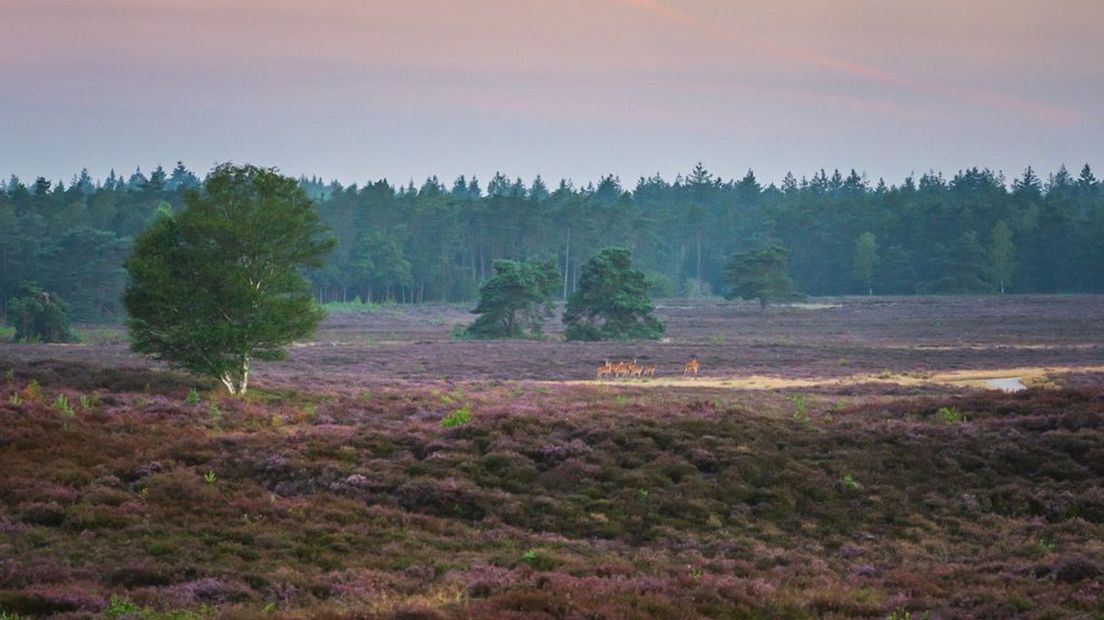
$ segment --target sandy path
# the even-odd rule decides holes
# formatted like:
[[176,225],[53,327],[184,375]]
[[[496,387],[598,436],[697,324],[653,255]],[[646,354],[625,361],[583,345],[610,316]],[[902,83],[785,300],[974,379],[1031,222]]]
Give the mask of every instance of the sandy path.
[[909,386],[935,384],[1017,391],[1033,386],[1049,384],[1051,376],[1070,373],[1104,372],[1104,366],[1052,366],[1048,367],[1026,367],[998,369],[974,369],[970,370],[926,373],[897,373],[865,374],[840,377],[821,377],[793,378],[765,375],[737,375],[728,377],[706,376],[694,377],[672,376],[643,380],[573,381],[547,382],[561,384],[583,384],[628,385],[636,387],[697,387],[745,390],[762,390],[844,386],[868,383],[890,383]]

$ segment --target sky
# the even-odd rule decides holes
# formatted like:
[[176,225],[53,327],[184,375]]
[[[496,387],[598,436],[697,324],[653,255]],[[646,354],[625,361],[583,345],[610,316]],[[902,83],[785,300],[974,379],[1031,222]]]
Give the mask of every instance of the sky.
[[613,173],[631,187],[640,176],[684,174],[700,161],[723,178],[740,177],[750,168],[764,181],[779,181],[787,171],[810,176],[821,168],[855,170],[892,182],[933,169],[950,174],[973,165],[1017,175],[1029,164],[1046,173],[1060,166],[1104,168],[1104,40],[1098,0],[540,0],[0,0],[0,174],[68,180],[84,166],[96,177],[179,161],[201,174],[220,161],[248,162],[350,183],[386,178],[398,183],[473,174],[485,181],[498,170],[511,177],[573,178],[577,186]]

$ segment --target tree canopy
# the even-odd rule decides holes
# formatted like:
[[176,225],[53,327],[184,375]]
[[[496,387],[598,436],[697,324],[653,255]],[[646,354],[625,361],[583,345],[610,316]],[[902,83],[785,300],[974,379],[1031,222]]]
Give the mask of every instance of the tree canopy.
[[727,264],[726,273],[729,289],[725,296],[728,299],[740,298],[759,301],[761,309],[765,309],[769,303],[791,299],[795,296],[794,286],[787,272],[787,251],[776,245],[766,247],[736,254]]
[[563,319],[566,326],[564,337],[569,340],[646,339],[658,339],[665,330],[665,325],[652,315],[654,307],[647,293],[652,284],[644,273],[633,268],[629,249],[611,246],[602,250],[584,264],[578,290],[568,299]]
[[480,300],[473,313],[481,315],[466,329],[467,335],[477,338],[500,338],[537,337],[541,335],[544,320],[553,315],[555,298],[560,286],[560,274],[553,261],[530,260],[524,263],[501,259],[494,263],[495,275],[480,286]]
[[66,304],[56,295],[42,290],[34,284],[23,284],[20,290],[20,294],[8,301],[7,323],[15,328],[15,342],[61,343],[77,341],[71,329]]
[[213,169],[202,190],[188,193],[184,210],[177,215],[159,218],[136,240],[133,252],[125,264],[131,278],[124,295],[133,349],[194,373],[218,378],[232,394],[243,394],[248,388],[251,359],[277,359],[285,355],[284,346],[311,334],[323,316],[301,271],[321,265],[334,244],[319,221],[314,204],[294,180],[269,169],[225,164]]
[[[529,182],[499,174],[487,180],[466,176],[448,182],[432,177],[421,183],[396,184],[383,180],[351,185],[309,177],[297,183],[318,205],[319,216],[341,242],[324,264],[307,272],[317,301],[390,300],[409,303],[476,300],[480,284],[493,276],[495,259],[553,258],[563,277],[559,293],[564,299],[579,289],[583,263],[607,246],[631,248],[635,266],[653,279],[653,296],[712,294],[726,289],[725,263],[734,255],[773,242],[788,251],[789,274],[798,290],[811,295],[837,295],[871,290],[883,294],[913,294],[947,289],[948,278],[962,280],[964,269],[977,278],[964,292],[996,292],[1002,287],[1014,293],[1104,293],[1104,185],[1087,165],[1076,175],[1063,168],[1046,175],[1030,169],[1011,177],[986,169],[968,168],[948,176],[935,172],[895,180],[868,179],[857,171],[820,171],[804,176],[790,174],[771,185],[750,172],[724,179],[700,164],[672,180],[652,175],[629,182],[610,176],[578,184],[535,179]],[[146,169],[94,179],[84,171],[65,181],[12,178],[0,184],[0,315],[23,281],[32,281],[67,300],[74,321],[110,321],[122,319],[121,293],[125,283],[112,256],[128,252],[135,236],[168,212],[183,210],[187,193],[203,185],[197,176],[181,164],[162,170]],[[856,241],[867,232],[877,241],[868,286],[855,270]],[[948,255],[963,233],[972,231],[984,254],[979,259],[959,262]],[[79,278],[69,276],[75,263],[82,268]]]

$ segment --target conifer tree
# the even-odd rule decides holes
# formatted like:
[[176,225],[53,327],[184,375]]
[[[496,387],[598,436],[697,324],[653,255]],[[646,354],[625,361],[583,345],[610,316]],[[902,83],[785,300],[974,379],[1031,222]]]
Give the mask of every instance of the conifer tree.
[[654,307],[647,294],[652,282],[640,271],[633,269],[629,250],[618,247],[610,247],[602,250],[584,265],[578,289],[568,300],[563,320],[566,326],[565,338],[569,340],[659,339],[665,329],[665,325],[652,315]]

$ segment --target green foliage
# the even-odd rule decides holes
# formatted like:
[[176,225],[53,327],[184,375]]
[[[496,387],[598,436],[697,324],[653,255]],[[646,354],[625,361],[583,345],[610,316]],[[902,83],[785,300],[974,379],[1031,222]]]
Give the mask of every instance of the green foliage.
[[966,416],[955,407],[942,407],[936,412],[936,416],[945,423],[951,424],[963,422],[967,420]]
[[73,417],[75,413],[67,397],[63,394],[58,394],[54,403],[54,408],[58,411],[65,417]]
[[858,492],[863,489],[863,485],[858,482],[852,474],[846,473],[841,478],[841,483],[847,491],[854,492]]
[[528,549],[522,555],[522,561],[531,568],[538,571],[547,571],[555,569],[560,564],[555,559],[551,557],[546,553],[533,549]]
[[394,299],[393,290],[397,287],[409,286],[413,282],[412,265],[405,257],[400,243],[396,237],[378,229],[374,229],[360,234],[355,241],[350,258],[349,270],[356,288],[367,291],[370,296],[373,291],[378,292],[377,297],[390,300]]
[[[451,189],[433,178],[419,185],[395,186],[383,181],[361,186],[303,178],[297,184],[319,204],[320,217],[340,237],[340,247],[325,264],[306,270],[319,302],[346,301],[357,295],[367,302],[473,301],[496,259],[553,258],[566,276],[561,284],[564,297],[575,291],[583,262],[606,245],[632,246],[636,265],[656,281],[652,296],[697,295],[726,289],[725,260],[758,240],[771,239],[789,251],[788,272],[798,290],[818,296],[851,293],[865,280],[854,272],[856,236],[869,231],[878,244],[870,289],[883,294],[912,294],[966,283],[975,292],[1006,290],[1018,292],[1104,292],[1100,238],[1104,235],[1100,182],[1087,166],[1076,179],[1063,167],[1044,180],[1030,170],[1009,185],[999,172],[976,168],[964,169],[948,179],[935,172],[872,188],[859,174],[818,172],[805,179],[788,175],[777,187],[761,186],[752,174],[724,183],[700,166],[674,184],[655,175],[627,188],[610,176],[588,189],[566,184],[550,193],[540,182],[530,186],[497,178],[488,192],[472,179],[458,179]],[[0,316],[22,282],[32,280],[66,301],[73,321],[113,321],[123,316],[119,300],[127,278],[120,266],[135,236],[183,213],[188,192],[204,189],[193,174],[180,164],[164,182],[136,173],[131,183],[112,174],[99,185],[86,174],[63,190],[44,179],[29,186],[16,178],[0,187]],[[963,266],[950,255],[959,235],[974,230],[983,253]],[[1003,221],[1009,234],[997,232]]]
[[87,412],[100,404],[100,396],[98,392],[94,392],[89,395],[81,395],[79,398],[80,405],[82,410]]
[[931,613],[927,611],[914,615],[911,611],[902,607],[890,612],[886,617],[886,620],[926,620],[931,617]]
[[209,470],[203,475],[204,481],[209,485],[214,485],[217,481],[217,476],[214,472]]
[[67,306],[57,295],[43,291],[33,284],[26,284],[21,287],[19,296],[11,298],[7,304],[7,323],[15,329],[14,338],[15,342],[31,342],[54,343],[75,342],[76,338],[70,327]]
[[975,231],[967,231],[958,236],[950,245],[939,244],[936,248],[937,261],[940,266],[941,277],[921,285],[921,289],[932,293],[955,294],[964,294],[990,292],[993,287],[986,280],[986,261],[985,252],[978,240]]
[[987,250],[988,267],[1000,293],[1004,293],[1007,287],[1011,285],[1015,267],[1015,248],[1012,230],[1004,220],[1000,220],[994,225]]
[[855,279],[862,285],[865,292],[872,293],[872,285],[878,262],[878,247],[875,236],[869,232],[865,232],[856,239],[852,261],[852,268]]
[[128,616],[136,615],[142,610],[139,606],[127,599],[116,595],[112,595],[109,601],[108,607],[104,613],[109,618],[120,618]]
[[216,609],[205,605],[195,610],[159,610],[148,607],[142,607],[126,598],[118,595],[112,595],[104,614],[107,618],[116,619],[141,620],[198,620],[215,616]]
[[368,314],[374,313],[379,311],[384,307],[380,303],[363,302],[358,296],[351,301],[347,302],[330,302],[322,305],[322,308],[328,313]]
[[567,340],[657,339],[665,332],[665,325],[652,315],[654,307],[647,294],[650,284],[645,274],[632,268],[630,252],[625,248],[612,247],[604,249],[584,265],[579,288],[568,300],[563,320],[566,326],[564,335]]
[[796,394],[791,397],[795,410],[793,415],[793,419],[804,426],[808,426],[811,422],[811,417],[808,411],[807,398],[805,394]]
[[315,304],[301,270],[319,266],[334,244],[319,224],[314,205],[292,179],[270,170],[249,166],[221,165],[208,177],[204,191],[188,194],[187,208],[175,217],[160,218],[138,238],[126,266],[131,278],[124,297],[133,350],[167,362],[172,366],[219,379],[232,394],[241,395],[247,390],[251,359],[279,359],[285,355],[284,346],[312,334],[324,313]]
[[540,337],[544,320],[553,314],[555,296],[559,288],[560,274],[554,262],[533,260],[523,263],[507,260],[496,260],[494,264],[495,275],[480,286],[480,297],[478,305],[472,312],[481,315],[465,330],[468,336],[476,338],[501,338]]
[[452,391],[442,395],[440,399],[442,404],[449,405],[462,401],[464,398],[464,394],[462,390],[457,388]]
[[40,278],[49,290],[63,294],[72,315],[79,320],[103,322],[120,320],[123,314],[120,299],[127,275],[122,265],[130,250],[132,241],[128,236],[121,237],[114,232],[94,229],[84,226],[78,226],[62,234],[43,248],[38,259],[50,267]]
[[201,399],[200,395],[198,391],[195,387],[191,387],[187,396],[186,395],[185,404],[195,406],[193,405],[198,405],[201,403]]
[[473,417],[470,406],[465,405],[454,410],[443,418],[440,423],[442,428],[453,428],[465,425],[471,422]]
[[726,299],[754,299],[759,301],[761,309],[765,309],[769,303],[795,298],[794,286],[787,273],[787,251],[778,245],[766,247],[737,254],[726,264],[725,273],[729,291],[725,294]]

